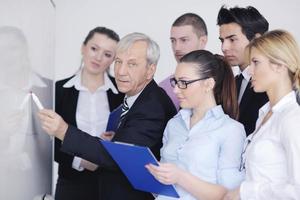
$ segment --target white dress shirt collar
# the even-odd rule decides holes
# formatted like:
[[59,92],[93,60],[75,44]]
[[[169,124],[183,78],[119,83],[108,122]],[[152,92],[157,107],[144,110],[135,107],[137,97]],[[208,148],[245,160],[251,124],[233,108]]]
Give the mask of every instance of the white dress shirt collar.
[[[78,91],[87,91],[88,89],[82,85],[81,78],[82,70],[80,70],[77,74],[63,85],[64,88],[70,88],[74,86]],[[112,82],[109,78],[107,73],[105,71],[104,76],[104,85],[100,86],[97,90],[103,90],[107,91],[107,90],[111,89],[113,93],[118,94],[118,92],[116,88]]]
[[248,66],[241,72],[245,80],[246,78],[247,82],[249,82],[251,78],[251,76],[249,72],[249,66]]
[[239,67],[237,66],[233,66],[231,67],[234,77],[235,77],[241,73],[241,71]]
[[144,90],[141,90],[138,94],[131,96],[126,96],[128,95],[125,96],[129,109],[130,109],[136,100],[142,92]]
[[249,82],[251,78],[251,76],[249,72],[249,66],[247,66],[242,72],[239,67],[235,66],[236,67],[232,67],[232,69],[234,76],[238,76],[238,75],[242,74],[245,80],[246,78],[247,82]]
[[270,107],[270,102],[267,102],[264,106],[260,108],[259,112],[259,116],[263,116],[267,114],[270,111],[268,110],[272,109],[273,114],[274,113],[279,112],[283,109],[284,109],[285,105],[290,103],[292,101],[296,101],[296,96],[295,91],[292,91],[290,92],[279,100],[275,105],[271,108]]

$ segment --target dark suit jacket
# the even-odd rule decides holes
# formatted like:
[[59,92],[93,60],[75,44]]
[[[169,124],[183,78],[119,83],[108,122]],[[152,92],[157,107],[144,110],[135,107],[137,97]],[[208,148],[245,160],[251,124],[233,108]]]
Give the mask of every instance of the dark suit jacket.
[[256,119],[257,121],[258,116],[258,112],[261,107],[268,101],[268,98],[265,92],[263,93],[255,93],[253,89],[252,87],[251,89],[251,82],[249,82],[242,97],[239,107],[239,119],[238,121],[242,123],[244,125],[246,133],[247,136],[252,133],[255,129]]
[[[113,141],[117,141],[135,144],[143,146],[147,146],[151,149],[155,156],[159,159],[159,152],[162,145],[162,137],[164,129],[168,120],[176,114],[176,110],[172,102],[166,93],[152,80],[144,89],[134,103],[128,112],[117,130]],[[101,183],[100,188],[100,200],[136,200],[153,199],[152,195],[148,193],[140,191],[134,189],[107,152],[96,137],[93,137],[79,130],[72,126],[69,126],[62,145],[62,151],[79,156],[93,162],[98,164],[101,167],[99,175],[99,179]]]
[[[76,119],[76,114],[79,91],[74,88],[74,86],[70,88],[64,88],[63,85],[73,77],[71,77],[66,79],[56,82],[55,98],[55,111],[69,124],[77,128]],[[81,172],[76,170],[72,168],[72,164],[74,156],[65,153],[60,150],[61,146],[61,142],[59,139],[55,139],[55,161],[59,163],[59,167],[58,172],[60,178],[65,178],[69,180],[79,180],[77,181],[89,180],[90,182],[91,177],[95,177],[92,171],[85,170]],[[124,97],[124,93],[114,94],[111,90],[107,90],[107,94],[110,112],[122,103]],[[109,77],[111,81],[115,84],[114,78]]]

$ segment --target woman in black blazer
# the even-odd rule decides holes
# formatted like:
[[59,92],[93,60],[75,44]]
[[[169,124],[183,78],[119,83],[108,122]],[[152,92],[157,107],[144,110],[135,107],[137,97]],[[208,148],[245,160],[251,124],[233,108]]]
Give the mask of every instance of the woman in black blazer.
[[[89,133],[94,136],[100,136],[105,130],[108,118],[110,112],[122,103],[124,95],[117,91],[114,79],[108,73],[108,69],[115,57],[115,51],[119,37],[115,32],[104,27],[97,27],[89,32],[82,45],[81,51],[82,55],[82,66],[78,73],[71,77],[57,82],[56,84],[55,109],[57,113],[61,115],[66,122],[77,127],[82,130]],[[99,186],[97,172],[98,174],[97,165],[83,159],[69,155],[60,151],[61,141],[55,138],[55,161],[59,164],[57,186],[56,184],[55,200],[89,200],[98,199]]]

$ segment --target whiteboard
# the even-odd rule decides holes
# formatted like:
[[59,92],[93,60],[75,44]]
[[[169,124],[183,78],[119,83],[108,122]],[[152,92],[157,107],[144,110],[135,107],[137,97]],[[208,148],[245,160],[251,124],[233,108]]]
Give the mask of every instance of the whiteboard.
[[53,81],[54,69],[53,65],[54,55],[54,9],[49,1],[31,0],[22,1],[16,0],[0,0],[0,15],[0,114],[0,199],[15,200],[30,200],[37,199],[45,194],[51,194],[52,170],[52,139],[43,132],[36,114],[38,109],[30,97],[30,92],[34,92],[46,108],[53,108]]

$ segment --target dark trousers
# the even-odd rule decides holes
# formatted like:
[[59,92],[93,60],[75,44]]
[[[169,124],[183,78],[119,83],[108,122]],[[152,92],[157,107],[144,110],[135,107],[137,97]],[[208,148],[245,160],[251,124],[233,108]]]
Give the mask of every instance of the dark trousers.
[[71,180],[63,178],[58,178],[58,180],[56,186],[55,196],[55,200],[99,200],[99,186],[97,181],[93,181],[93,180],[88,182],[87,180]]

